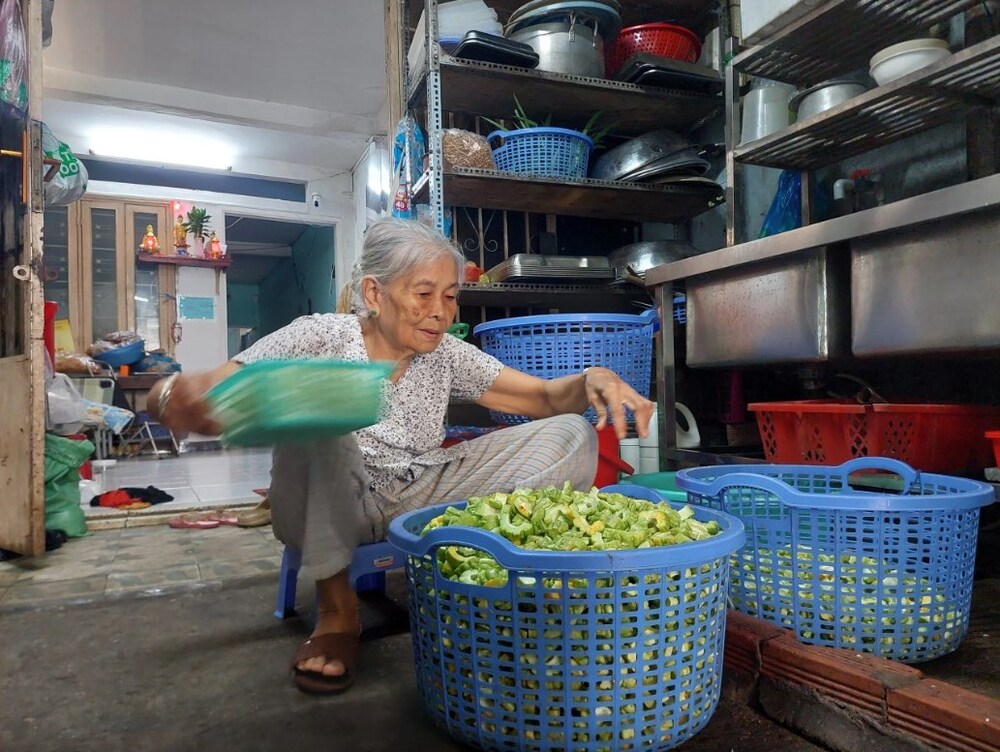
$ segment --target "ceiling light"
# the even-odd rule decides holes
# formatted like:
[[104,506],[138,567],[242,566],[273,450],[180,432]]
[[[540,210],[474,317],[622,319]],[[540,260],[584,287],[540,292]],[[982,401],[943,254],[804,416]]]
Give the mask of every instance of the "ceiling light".
[[227,143],[198,134],[181,133],[150,128],[140,129],[126,129],[102,128],[91,135],[90,153],[95,156],[139,161],[149,163],[179,165],[208,169],[230,170],[234,156],[232,147]]

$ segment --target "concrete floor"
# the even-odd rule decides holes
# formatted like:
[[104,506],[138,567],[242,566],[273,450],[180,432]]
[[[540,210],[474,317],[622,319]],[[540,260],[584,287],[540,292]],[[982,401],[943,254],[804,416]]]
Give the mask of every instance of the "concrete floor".
[[[227,589],[204,588],[170,596],[97,601],[89,605],[15,611],[4,614],[0,674],[3,678],[0,706],[0,749],[25,751],[138,752],[145,750],[279,750],[290,752],[335,749],[363,752],[414,750],[464,750],[425,719],[414,682],[409,634],[403,633],[369,639],[362,648],[360,680],[351,691],[338,697],[316,698],[297,692],[290,679],[288,662],[307,629],[297,618],[281,623],[272,617],[274,581],[245,581]],[[722,702],[707,728],[682,748],[686,752],[818,752],[818,748],[739,705]],[[386,620],[369,607],[364,615],[367,627],[386,627]]]

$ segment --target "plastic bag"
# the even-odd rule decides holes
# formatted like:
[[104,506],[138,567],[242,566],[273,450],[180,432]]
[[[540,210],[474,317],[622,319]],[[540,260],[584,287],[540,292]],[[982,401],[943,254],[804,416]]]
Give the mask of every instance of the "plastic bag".
[[168,374],[182,371],[181,365],[173,358],[163,353],[157,352],[151,352],[138,363],[134,367],[134,371],[138,373],[151,373]]
[[[392,214],[393,218],[412,219],[416,216],[409,195],[410,188],[420,176],[426,151],[424,134],[419,125],[410,115],[402,117],[397,127],[393,147],[393,178],[395,186]],[[407,164],[407,147],[409,151],[409,159]]]
[[26,38],[22,22],[20,0],[0,0],[0,99],[21,109],[25,108],[27,104],[26,71]]
[[84,512],[80,505],[79,466],[94,453],[94,445],[89,441],[76,441],[46,433],[45,442],[45,467],[44,482],[45,504],[45,527],[50,530],[61,529],[70,537],[83,537],[87,532]]
[[46,205],[65,205],[77,200],[86,192],[88,177],[87,169],[77,158],[70,147],[58,139],[46,125],[42,122],[42,149],[46,157],[60,159],[60,168],[58,174],[50,181],[44,183],[44,196]]
[[128,331],[119,331],[106,334],[87,348],[87,354],[93,357],[97,357],[119,347],[123,347],[137,342],[141,342],[142,338],[134,332]]
[[108,367],[86,355],[82,354],[76,354],[68,355],[56,354],[55,371],[63,373],[83,374],[95,376],[109,371]]
[[495,170],[496,168],[491,147],[483,136],[462,129],[445,129],[442,133],[442,156],[444,168],[461,167]]
[[83,410],[83,421],[86,425],[98,428],[107,428],[117,435],[121,434],[134,418],[135,414],[126,409],[89,400],[83,398],[82,402]]
[[802,181],[800,171],[784,171],[780,174],[776,193],[763,223],[759,237],[762,238],[782,233],[800,227],[802,223],[801,202],[801,191]]
[[67,375],[60,373],[55,373],[47,389],[49,420],[57,433],[75,433],[84,421],[84,411],[83,398]]

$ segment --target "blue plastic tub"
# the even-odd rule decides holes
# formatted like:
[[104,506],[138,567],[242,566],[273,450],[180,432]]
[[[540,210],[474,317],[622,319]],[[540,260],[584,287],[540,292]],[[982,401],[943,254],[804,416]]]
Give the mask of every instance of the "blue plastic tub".
[[[613,752],[628,749],[656,751],[674,748],[705,727],[716,707],[720,694],[729,557],[744,544],[743,524],[735,517],[711,510],[698,510],[697,519],[717,521],[723,531],[709,540],[666,547],[622,551],[558,552],[525,550],[488,531],[457,526],[440,527],[421,537],[422,528],[451,503],[405,513],[390,523],[388,540],[405,554],[417,682],[427,711],[436,723],[458,740],[486,750]],[[489,553],[509,571],[508,582],[499,588],[455,583],[441,575],[436,564],[437,548],[454,545],[469,546]],[[619,485],[602,489],[656,502],[665,500],[651,489]]]
[[145,356],[144,345],[144,341],[140,340],[129,344],[115,348],[94,357],[94,359],[114,368],[117,368],[124,365],[130,365],[140,362]]
[[[968,630],[980,508],[994,501],[993,487],[973,480],[921,473],[898,460],[871,457],[849,461],[837,467],[780,465],[714,466],[678,471],[676,479],[692,501],[739,516],[747,528],[747,545],[732,561],[731,598],[741,612],[794,630],[803,642],[869,652],[910,664],[931,659],[956,650]],[[892,472],[900,477],[900,491],[852,488],[850,474],[875,470]]]
[[[526,373],[548,379],[579,373],[589,366],[601,366],[613,370],[640,395],[648,398],[652,371],[653,335],[659,324],[655,310],[650,309],[638,315],[618,314],[570,314],[515,317],[481,323],[472,332],[481,339],[482,349],[504,364]],[[499,423],[514,424],[529,422],[529,417],[491,411],[492,418]],[[592,407],[583,415],[593,423],[597,423],[597,417]]]

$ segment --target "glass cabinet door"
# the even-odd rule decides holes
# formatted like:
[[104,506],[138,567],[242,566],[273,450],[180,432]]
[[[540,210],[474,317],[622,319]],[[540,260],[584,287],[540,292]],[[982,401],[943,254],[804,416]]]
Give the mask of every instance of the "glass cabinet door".
[[74,324],[72,307],[76,302],[76,296],[70,293],[70,280],[76,281],[76,276],[70,271],[70,240],[72,229],[70,222],[70,208],[66,206],[52,206],[45,209],[45,225],[42,236],[42,260],[45,271],[42,281],[45,299],[59,303],[59,310],[56,314],[56,319],[70,319],[70,325]]
[[121,205],[85,201],[83,223],[84,245],[84,267],[85,283],[89,288],[85,297],[85,308],[89,309],[89,316],[85,324],[85,344],[127,327],[124,283],[127,278],[123,255],[118,252],[124,237],[124,219]]
[[[134,272],[134,288],[130,309],[135,312],[128,317],[133,329],[144,339],[146,350],[155,350],[161,346],[160,327],[160,286],[161,266],[152,263],[136,261]],[[165,209],[154,210],[130,205],[126,207],[128,236],[127,240],[131,253],[136,253],[146,233],[147,227],[151,226],[160,244],[161,252],[165,247]]]

